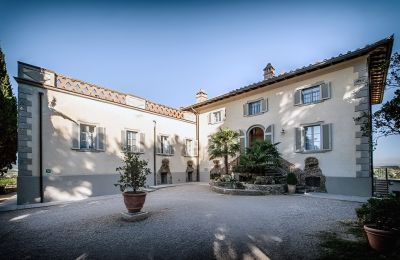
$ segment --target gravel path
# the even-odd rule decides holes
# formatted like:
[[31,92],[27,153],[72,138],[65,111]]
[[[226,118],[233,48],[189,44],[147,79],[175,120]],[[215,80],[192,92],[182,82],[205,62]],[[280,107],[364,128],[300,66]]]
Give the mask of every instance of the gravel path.
[[318,239],[315,235],[320,231],[337,228],[339,220],[355,218],[354,209],[359,203],[316,198],[309,198],[302,196],[237,196],[223,195],[211,192],[208,186],[200,184],[189,184],[159,190],[148,194],[144,210],[151,212],[150,218],[138,223],[132,223],[121,221],[120,212],[125,211],[121,195],[108,197],[104,199],[84,201],[64,205],[9,212],[0,212],[0,259],[30,258],[85,259],[186,259],[311,259],[318,255]]

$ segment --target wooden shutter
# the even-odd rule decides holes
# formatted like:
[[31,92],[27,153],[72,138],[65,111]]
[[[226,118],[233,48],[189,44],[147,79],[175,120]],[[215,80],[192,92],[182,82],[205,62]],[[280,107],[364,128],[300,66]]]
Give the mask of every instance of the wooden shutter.
[[224,121],[225,121],[226,117],[226,108],[223,108],[221,111],[221,120]]
[[295,128],[295,152],[301,152],[303,150],[302,143],[302,128]]
[[330,83],[324,83],[320,85],[321,91],[321,99],[323,100],[331,98],[331,87]]
[[97,146],[97,150],[101,151],[105,151],[106,143],[106,135],[105,128],[103,127],[96,127],[96,132],[97,130],[96,136],[96,140],[97,140],[96,144]]
[[294,105],[300,105],[302,103],[301,100],[301,90],[296,90],[294,94]]
[[125,130],[121,130],[121,148],[124,152],[126,149],[127,142],[126,139],[126,132]]
[[145,145],[145,133],[139,133],[139,147],[138,152],[143,153],[144,153]]
[[267,112],[268,110],[268,100],[269,99],[265,98],[261,100],[261,112]]
[[211,124],[212,122],[211,112],[210,113],[209,112],[207,116],[208,118],[208,124]]
[[193,156],[197,157],[198,155],[198,146],[199,148],[198,144],[199,146],[198,140],[194,140],[193,147],[194,151],[193,152]]
[[72,122],[72,149],[80,149],[80,127],[79,123]]
[[243,104],[243,116],[248,116],[248,103],[244,103],[246,104]]
[[169,144],[169,153],[170,155],[174,155],[175,153],[175,149],[173,145],[171,144]]
[[272,145],[274,142],[274,125],[273,124],[269,125],[266,129],[265,134],[265,140],[270,142]]
[[321,126],[322,130],[322,150],[332,150],[332,124],[324,124]]
[[156,147],[157,145],[157,153],[160,154],[161,154],[161,150],[162,152],[161,147],[162,143],[161,142],[161,137],[159,134],[157,137]]
[[246,138],[245,131],[241,129],[237,132],[239,132],[239,136],[240,152],[242,154],[244,154],[246,150]]

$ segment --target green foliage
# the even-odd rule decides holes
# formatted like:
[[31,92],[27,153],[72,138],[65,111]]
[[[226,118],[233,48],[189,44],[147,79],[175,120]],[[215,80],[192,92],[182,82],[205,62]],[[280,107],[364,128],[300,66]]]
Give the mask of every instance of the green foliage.
[[239,134],[236,132],[228,128],[220,128],[216,133],[211,136],[208,151],[210,156],[210,160],[218,158],[223,158],[225,167],[225,173],[228,174],[228,160],[229,156],[234,157],[240,150],[240,145],[238,142],[238,138]]
[[124,152],[124,161],[125,165],[115,169],[120,173],[120,178],[117,184],[114,184],[114,186],[119,186],[122,193],[128,189],[126,188],[131,188],[135,193],[140,188],[144,186],[146,180],[146,176],[150,173],[150,169],[146,167],[148,164],[148,162],[140,159],[139,155],[128,151]]
[[16,177],[0,177],[0,187],[4,187],[10,185],[15,185],[17,184],[17,180]]
[[[387,169],[388,177],[388,179],[395,179],[400,180],[400,168],[398,167],[392,167]],[[379,179],[385,179],[386,177],[386,173],[385,168],[374,168],[373,173],[374,171],[374,177],[378,178]]]
[[296,185],[298,182],[296,175],[293,172],[289,172],[287,176],[287,184],[290,185]]
[[5,56],[0,48],[0,175],[3,176],[8,170],[12,168],[12,164],[16,162],[17,144],[17,103],[16,98],[13,94],[9,78],[6,67]]
[[395,229],[400,230],[400,200],[392,197],[388,198],[373,198],[369,199],[367,203],[363,204],[361,207],[356,209],[356,213],[358,220],[361,225],[367,224],[376,226],[379,229],[386,230],[390,230]]
[[268,170],[273,169],[281,165],[279,159],[280,155],[276,147],[279,143],[273,144],[267,141],[256,141],[251,148],[247,148],[246,153],[241,155],[239,165],[235,167],[235,171],[240,172],[252,173],[257,174],[264,174],[268,172]]

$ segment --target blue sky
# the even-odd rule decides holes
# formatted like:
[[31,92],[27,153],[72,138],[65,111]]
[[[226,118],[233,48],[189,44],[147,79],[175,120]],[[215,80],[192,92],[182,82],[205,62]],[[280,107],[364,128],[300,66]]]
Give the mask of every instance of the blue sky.
[[[124,92],[135,94],[174,107],[186,106],[194,102],[196,90],[203,88],[212,97],[261,80],[263,67],[270,61],[278,72],[287,71],[360,47],[395,33],[394,51],[400,51],[397,36],[400,36],[399,18],[400,1],[228,1],[138,1],[10,1],[0,0],[0,44],[6,55],[8,73],[13,76],[17,74],[17,60],[51,69],[63,74]],[[375,155],[376,164],[400,164],[400,136],[380,139]],[[390,98],[394,93],[388,91],[384,99]],[[14,92],[17,84],[13,81]]]

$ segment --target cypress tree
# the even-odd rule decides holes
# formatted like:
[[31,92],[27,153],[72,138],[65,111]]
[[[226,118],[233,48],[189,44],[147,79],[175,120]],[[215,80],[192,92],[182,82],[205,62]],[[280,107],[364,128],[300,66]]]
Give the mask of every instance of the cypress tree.
[[16,163],[17,155],[17,140],[18,136],[17,131],[17,99],[13,94],[9,78],[6,67],[5,56],[0,47],[0,176],[3,176],[8,170],[12,168],[12,164]]

